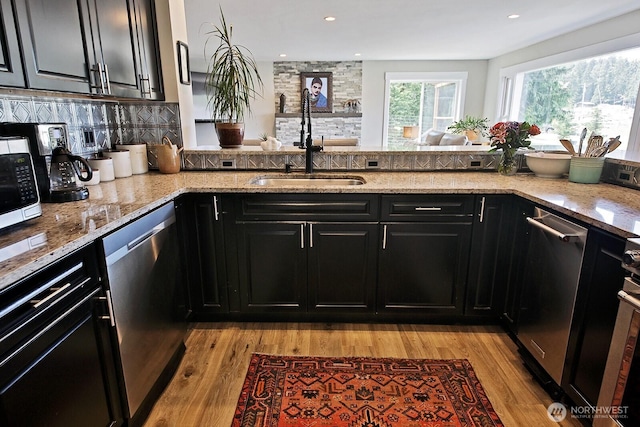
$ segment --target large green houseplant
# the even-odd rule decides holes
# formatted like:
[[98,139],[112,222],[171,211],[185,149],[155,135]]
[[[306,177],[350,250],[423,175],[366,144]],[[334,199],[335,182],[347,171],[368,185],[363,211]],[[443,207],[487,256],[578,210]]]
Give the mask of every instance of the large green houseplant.
[[221,8],[221,25],[208,32],[208,37],[205,49],[211,40],[218,40],[218,46],[209,59],[206,80],[206,90],[209,106],[221,147],[225,148],[241,146],[244,135],[244,119],[245,113],[251,113],[250,102],[259,94],[256,88],[262,90],[263,84],[252,54],[246,47],[232,44],[232,26],[228,26]]

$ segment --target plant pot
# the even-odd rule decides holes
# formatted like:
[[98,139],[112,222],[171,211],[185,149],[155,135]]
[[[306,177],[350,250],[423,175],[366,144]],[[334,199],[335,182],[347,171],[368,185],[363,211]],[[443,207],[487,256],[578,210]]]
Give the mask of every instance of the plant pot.
[[472,130],[467,130],[463,132],[467,137],[467,139],[471,142],[477,141],[479,137],[479,135],[476,131]]
[[219,142],[222,148],[236,148],[242,146],[244,135],[244,123],[226,123],[222,122],[220,123],[215,123],[215,127]]

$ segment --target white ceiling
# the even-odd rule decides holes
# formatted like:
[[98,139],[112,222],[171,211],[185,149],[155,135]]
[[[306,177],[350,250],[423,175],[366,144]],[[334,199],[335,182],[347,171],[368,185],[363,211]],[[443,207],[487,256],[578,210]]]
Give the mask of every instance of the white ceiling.
[[[417,60],[489,59],[530,45],[640,8],[640,1],[634,0],[307,0],[184,0],[191,58],[196,64],[211,54],[217,45],[214,39],[205,52],[206,32],[220,23],[220,5],[228,24],[233,24],[233,42],[248,47],[257,61]],[[334,22],[325,22],[323,18],[329,15],[337,17]],[[507,15],[516,13],[522,15],[517,19],[508,19]]]

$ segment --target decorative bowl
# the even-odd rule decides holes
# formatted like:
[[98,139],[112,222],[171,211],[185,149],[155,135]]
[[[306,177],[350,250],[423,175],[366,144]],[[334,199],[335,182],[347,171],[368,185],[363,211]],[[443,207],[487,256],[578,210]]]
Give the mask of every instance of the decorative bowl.
[[559,178],[569,172],[570,164],[572,155],[566,154],[542,152],[533,152],[531,153],[525,153],[526,163],[529,168],[536,176],[544,178]]

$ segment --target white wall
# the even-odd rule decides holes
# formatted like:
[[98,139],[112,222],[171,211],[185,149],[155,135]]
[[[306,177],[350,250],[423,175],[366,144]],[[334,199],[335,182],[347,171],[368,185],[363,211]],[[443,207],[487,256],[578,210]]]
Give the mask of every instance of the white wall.
[[610,20],[574,31],[492,59],[488,63],[486,87],[484,98],[484,116],[492,120],[497,118],[498,99],[500,88],[501,70],[508,68],[514,70],[535,67],[543,67],[564,62],[568,62],[602,54],[615,50],[619,50],[640,46],[640,11],[635,11]]
[[382,141],[384,117],[385,87],[385,72],[468,72],[467,85],[462,115],[469,115],[480,116],[483,110],[487,67],[487,61],[481,60],[470,60],[468,61],[363,61],[362,106],[362,130],[361,145],[371,147],[375,146],[382,147]]
[[[273,75],[273,62],[257,62],[258,71],[264,84],[262,93],[262,97],[258,97],[251,102],[251,115],[245,115],[245,139],[258,139],[261,134],[275,135],[275,101]],[[197,145],[220,145],[212,123],[200,123],[196,125]],[[205,62],[201,60],[192,62],[192,71],[201,72],[206,72],[207,67]],[[193,112],[199,112],[206,110],[210,114],[206,106],[207,100],[201,96],[194,100],[199,103],[204,102],[204,105],[196,105]]]

